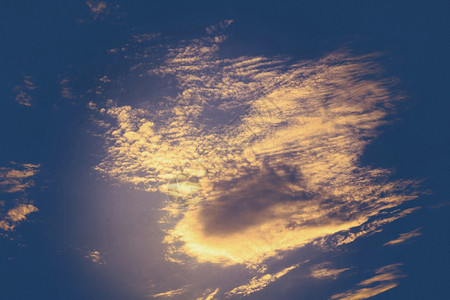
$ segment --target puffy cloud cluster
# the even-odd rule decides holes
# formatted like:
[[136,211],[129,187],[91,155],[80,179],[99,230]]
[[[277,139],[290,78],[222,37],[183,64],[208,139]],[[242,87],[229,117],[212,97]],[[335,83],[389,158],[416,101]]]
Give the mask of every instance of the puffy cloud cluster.
[[32,106],[33,99],[31,91],[35,90],[38,87],[33,82],[31,76],[25,75],[21,84],[15,86],[13,89],[16,95],[15,97],[15,101],[22,105],[27,106]]
[[[33,178],[38,171],[39,165],[31,164],[25,164],[11,163],[13,167],[0,167],[0,188],[2,193],[15,195],[19,193],[24,194],[28,188],[31,188],[34,184]],[[33,212],[37,212],[39,210],[26,199],[22,198],[18,198],[14,200],[15,204],[13,206],[5,201],[0,201],[0,229],[7,231],[12,231],[20,222],[25,221],[28,215]]]
[[165,192],[172,198],[165,204],[166,218],[161,221],[171,224],[164,241],[168,247],[167,258],[173,261],[184,261],[188,256],[199,262],[211,262],[223,265],[243,264],[256,269],[267,259],[313,242],[324,247],[334,247],[379,230],[384,225],[413,211],[398,208],[402,203],[415,198],[414,181],[390,180],[390,170],[363,166],[359,160],[367,144],[377,136],[379,130],[402,97],[395,91],[394,80],[383,78],[376,63],[376,55],[356,56],[337,51],[317,60],[294,62],[285,57],[253,57],[221,58],[217,52],[224,38],[206,37],[170,49],[162,64],[147,73],[176,84],[178,94],[157,103],[150,108],[110,105],[99,110],[109,125],[105,135],[107,155],[96,169],[114,179],[134,185],[141,190]]

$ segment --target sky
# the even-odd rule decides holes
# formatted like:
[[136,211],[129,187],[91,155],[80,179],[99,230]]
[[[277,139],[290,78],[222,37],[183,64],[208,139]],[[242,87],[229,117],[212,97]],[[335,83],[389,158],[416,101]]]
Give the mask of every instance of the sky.
[[1,133],[0,164],[0,299],[287,299],[446,299],[450,297],[450,217],[450,130],[448,83],[450,76],[450,4],[443,1],[146,1],[15,1],[0,4],[1,61],[0,110]]

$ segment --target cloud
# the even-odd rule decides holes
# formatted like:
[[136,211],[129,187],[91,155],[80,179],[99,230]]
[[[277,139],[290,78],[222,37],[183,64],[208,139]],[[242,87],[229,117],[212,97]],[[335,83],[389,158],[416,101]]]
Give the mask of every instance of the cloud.
[[25,220],[27,215],[33,212],[39,211],[38,210],[38,209],[32,205],[30,205],[22,204],[8,211],[6,219],[8,219],[12,222],[19,222]]
[[[19,193],[25,194],[26,190],[34,185],[33,177],[37,174],[39,165],[33,164],[21,164],[12,162],[10,167],[0,167],[0,189],[2,193],[12,194],[15,195]],[[0,206],[0,229],[7,231],[13,231],[18,224],[26,220],[28,215],[33,212],[37,212],[38,208],[33,205],[30,201],[22,197],[14,200],[13,206],[6,201],[1,201]]]
[[180,294],[184,293],[185,289],[183,288],[179,288],[179,289],[167,291],[167,292],[160,293],[152,295],[153,298],[163,297],[166,298],[170,298]]
[[6,231],[10,231],[14,229],[17,225],[19,223],[26,220],[27,215],[33,212],[37,212],[38,210],[36,207],[30,204],[21,204],[9,210],[3,220],[0,220],[0,228]]
[[[362,287],[338,294],[332,296],[331,299],[348,300],[360,300],[369,298],[379,294],[396,287],[398,283],[394,281],[405,276],[399,272],[398,267],[402,264],[392,264],[380,268],[375,271],[376,275],[373,277],[363,281],[357,285]],[[376,286],[372,284],[377,283]]]
[[15,101],[22,105],[27,106],[32,106],[33,96],[32,98],[31,91],[32,91],[38,88],[37,87],[32,81],[32,80],[31,76],[24,76],[22,83],[14,87],[13,90],[16,95],[15,97]]
[[310,276],[317,279],[329,279],[331,278],[335,280],[341,273],[350,269],[351,268],[333,269],[327,268],[327,266],[331,263],[321,263],[323,264],[316,265],[312,267],[311,268],[311,272]]
[[76,96],[73,91],[73,90],[70,86],[69,79],[65,78],[63,78],[60,82],[60,86],[61,90],[60,92],[60,96],[65,99],[72,99],[76,98]]
[[421,233],[419,232],[421,228],[418,228],[410,232],[401,234],[400,235],[397,239],[392,240],[384,244],[383,246],[388,246],[397,245],[405,242],[410,239],[421,235]]
[[213,300],[216,295],[219,291],[219,288],[217,288],[213,291],[210,290],[212,289],[209,289],[204,292],[204,296],[203,296],[199,298],[196,299],[199,300]]
[[38,171],[39,165],[31,164],[21,164],[13,163],[13,167],[8,168],[6,167],[0,167],[0,187],[2,192],[10,193],[23,192],[28,188],[32,187],[35,184],[32,178]]
[[93,1],[89,0],[85,2],[93,14],[94,19],[96,19],[102,14],[108,14],[109,9],[108,8],[107,3],[104,1]]
[[417,197],[415,180],[390,180],[391,170],[362,166],[359,160],[365,148],[379,133],[379,129],[394,112],[397,103],[404,98],[395,91],[395,80],[383,77],[376,62],[377,54],[354,56],[344,51],[337,51],[319,59],[296,62],[287,57],[255,57],[221,58],[218,53],[220,42],[210,36],[204,39],[197,39],[171,48],[161,64],[148,70],[147,75],[163,78],[177,87],[178,94],[152,105],[139,107],[110,105],[100,109],[100,118],[109,124],[105,137],[107,155],[95,169],[102,174],[145,191],[166,193],[169,197],[163,208],[167,215],[160,221],[169,225],[164,242],[167,246],[167,259],[181,263],[191,258],[198,262],[211,262],[225,266],[240,264],[257,269],[268,259],[312,243],[331,249],[381,230],[383,225],[405,216],[415,210],[398,207]]
[[87,259],[91,261],[96,264],[105,264],[106,262],[103,257],[101,253],[97,250],[93,249],[91,250],[90,250],[83,256]]
[[298,264],[286,268],[274,274],[267,274],[259,277],[257,276],[253,277],[250,282],[244,285],[237,287],[230,291],[225,294],[229,297],[236,295],[246,296],[250,294],[261,290],[265,288],[265,287],[299,266]]

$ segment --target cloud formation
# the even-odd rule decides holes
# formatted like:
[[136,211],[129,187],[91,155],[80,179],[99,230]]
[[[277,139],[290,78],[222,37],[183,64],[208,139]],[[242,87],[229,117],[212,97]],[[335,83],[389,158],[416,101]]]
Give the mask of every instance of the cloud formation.
[[93,263],[100,264],[104,264],[106,263],[102,255],[98,250],[93,249],[88,251],[87,252],[84,256],[87,259],[93,262]]
[[402,96],[395,92],[395,80],[383,77],[375,61],[378,55],[353,56],[342,50],[316,60],[296,62],[286,57],[253,57],[221,58],[217,52],[225,37],[211,36],[217,28],[212,28],[208,37],[187,42],[170,49],[160,66],[147,70],[149,75],[159,77],[177,86],[179,93],[149,107],[118,106],[111,103],[100,110],[104,122],[109,123],[105,135],[107,156],[96,168],[100,173],[143,190],[166,193],[170,198],[162,209],[168,213],[162,221],[171,226],[164,241],[167,245],[167,259],[180,262],[190,257],[199,262],[209,262],[225,265],[243,264],[251,268],[258,268],[267,259],[312,243],[325,247],[335,247],[380,230],[383,225],[411,213],[414,209],[399,209],[400,205],[417,197],[412,180],[390,180],[390,170],[362,166],[359,159],[367,144],[375,138]]
[[153,298],[161,298],[159,297],[167,298],[171,298],[177,295],[184,293],[185,289],[183,288],[179,288],[179,289],[167,291],[167,292],[160,293],[152,295]]
[[[25,221],[28,215],[33,212],[37,212],[38,208],[34,206],[31,202],[23,197],[26,191],[34,185],[33,177],[37,174],[39,165],[33,164],[20,164],[12,162],[10,167],[0,167],[0,192],[7,194],[11,194],[17,198],[10,202],[2,201],[0,203],[0,229],[7,231],[13,231],[19,223]],[[21,195],[22,197],[17,197]]]
[[350,269],[351,268],[333,269],[328,268],[329,263],[321,263],[323,264],[316,265],[312,267],[311,268],[311,272],[310,276],[317,279],[336,279],[341,273]]
[[219,292],[219,288],[216,288],[215,290],[211,292],[211,289],[209,289],[203,293],[207,295],[204,297],[197,298],[197,300],[213,300],[215,295]]
[[363,281],[358,284],[358,288],[343,293],[337,294],[332,296],[331,299],[348,300],[361,300],[369,298],[382,293],[395,287],[398,286],[397,279],[404,277],[399,271],[398,268],[401,264],[392,264],[380,268],[375,271],[376,275],[375,276]]
[[31,76],[24,76],[22,83],[14,87],[13,90],[16,95],[15,97],[15,101],[22,105],[27,106],[32,106],[33,98],[30,92],[34,90],[38,87],[32,81],[32,80]]
[[23,192],[28,188],[33,186],[34,184],[33,176],[38,172],[39,165],[33,164],[24,164],[12,163],[13,167],[0,167],[0,187],[2,192],[10,193]]
[[88,7],[93,15],[94,19],[96,19],[102,14],[107,14],[108,12],[108,7],[106,2],[104,1],[95,1],[89,0],[85,2]]
[[400,244],[405,242],[410,239],[421,235],[421,233],[419,232],[421,228],[418,228],[414,230],[407,233],[400,234],[400,236],[396,239],[390,241],[384,244],[383,246],[391,246]]
[[246,296],[250,294],[261,290],[271,283],[275,281],[281,277],[285,275],[290,271],[298,267],[300,265],[298,264],[286,268],[274,274],[266,274],[262,276],[256,276],[251,279],[249,283],[235,288],[225,294],[228,298],[235,295],[239,295]]

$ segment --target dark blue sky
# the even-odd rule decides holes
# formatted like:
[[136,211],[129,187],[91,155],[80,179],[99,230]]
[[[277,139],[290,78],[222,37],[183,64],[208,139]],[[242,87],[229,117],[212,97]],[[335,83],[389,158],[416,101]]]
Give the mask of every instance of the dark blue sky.
[[[39,209],[0,239],[1,299],[146,299],[168,285],[163,284],[146,293],[135,286],[148,277],[156,284],[151,269],[157,265],[160,282],[184,282],[175,275],[179,267],[170,265],[164,270],[161,240],[165,237],[155,221],[160,205],[146,200],[161,197],[110,181],[93,169],[105,157],[105,143],[93,121],[93,110],[88,108],[89,101],[103,107],[110,96],[121,105],[141,105],[140,100],[175,92],[164,80],[139,78],[128,75],[131,61],[108,54],[108,50],[124,47],[135,34],[159,33],[161,37],[156,44],[173,46],[177,41],[189,41],[205,35],[205,28],[228,19],[235,20],[226,32],[229,40],[220,47],[219,56],[233,59],[239,57],[289,57],[294,61],[316,60],[342,48],[356,56],[371,53],[382,53],[377,61],[385,76],[397,78],[396,88],[404,95],[389,123],[378,128],[380,133],[365,149],[358,162],[363,166],[393,170],[393,179],[411,179],[420,181],[420,196],[401,208],[421,207],[415,213],[386,225],[381,233],[367,236],[335,251],[318,253],[309,246],[289,254],[288,261],[297,262],[307,257],[312,265],[331,260],[336,266],[351,266],[351,274],[326,282],[306,277],[305,271],[293,271],[258,293],[251,294],[248,299],[325,299],[354,287],[359,282],[372,276],[378,267],[401,262],[403,274],[397,287],[372,298],[377,299],[445,299],[449,297],[450,209],[450,129],[448,83],[450,79],[450,3],[444,1],[102,1],[106,6],[98,12],[82,1],[17,1],[0,3],[1,64],[0,91],[0,126],[1,130],[0,167],[14,169],[12,162],[40,164],[32,186],[21,192],[8,192],[5,188],[0,195],[2,219],[8,220],[8,211],[16,205],[31,203]],[[394,247],[381,247],[384,243],[419,227],[421,235]],[[113,249],[104,258],[106,264],[93,264],[87,258],[94,248]],[[99,94],[94,93],[105,73],[116,82],[116,86]],[[16,100],[21,91],[30,96],[30,106]],[[155,243],[142,243],[143,236],[151,236]],[[71,97],[61,93],[65,86],[70,89]],[[162,59],[156,55],[142,61]],[[129,253],[127,260],[120,256]]]

